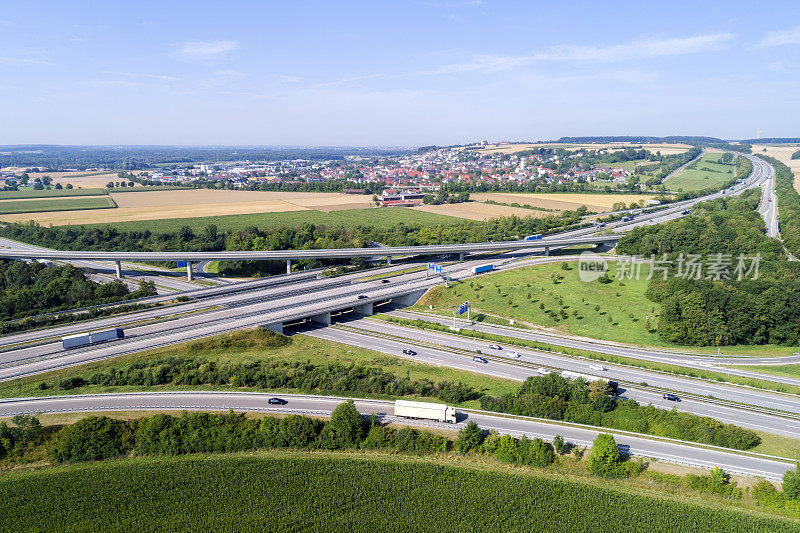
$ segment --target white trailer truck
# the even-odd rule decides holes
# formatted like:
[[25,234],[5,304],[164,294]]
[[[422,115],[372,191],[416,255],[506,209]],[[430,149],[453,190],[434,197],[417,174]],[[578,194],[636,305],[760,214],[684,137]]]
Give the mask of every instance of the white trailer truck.
[[455,407],[439,404],[401,400],[396,400],[395,405],[395,416],[407,418],[435,420],[441,422],[456,423],[456,411]]
[[74,348],[91,344],[91,337],[89,333],[82,333],[73,335],[62,337],[62,345],[63,349],[67,349]]

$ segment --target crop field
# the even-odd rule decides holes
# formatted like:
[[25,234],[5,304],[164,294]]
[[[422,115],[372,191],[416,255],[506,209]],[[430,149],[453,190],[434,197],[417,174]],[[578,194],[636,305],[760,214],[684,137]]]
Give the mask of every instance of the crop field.
[[3,217],[2,220],[23,220],[36,219],[35,215],[27,218],[27,214],[35,214],[39,212],[45,212],[49,213],[62,211],[101,210],[117,207],[114,202],[109,196],[101,196],[54,198],[46,198],[23,200],[0,200],[0,215],[23,214],[10,217]]
[[532,144],[490,145],[479,150],[488,153],[513,153],[521,151],[540,148],[544,147],[549,148],[561,148],[569,150],[587,149],[594,150],[607,149],[610,151],[622,150],[629,147],[645,149],[655,153],[660,151],[662,155],[667,155],[683,153],[692,148],[692,146],[680,143],[670,144],[657,143],[649,144],[613,143],[586,143],[580,144],[558,143],[534,143]]
[[107,194],[105,189],[98,188],[90,189],[50,189],[36,190],[29,188],[16,191],[0,191],[0,200],[25,199],[61,197],[86,196],[103,196]]
[[327,212],[312,210],[304,210],[247,214],[165,219],[89,224],[95,226],[112,226],[120,231],[140,231],[149,230],[154,233],[171,233],[186,225],[198,232],[210,224],[216,225],[220,231],[239,230],[252,226],[262,229],[267,229],[285,226],[293,227],[308,223],[324,225],[352,227],[358,225],[370,225],[378,227],[389,228],[401,223],[406,225],[415,224],[425,225],[450,224],[459,222],[458,218],[404,208],[393,208],[381,208],[357,209]]
[[791,155],[799,149],[800,145],[792,144],[782,144],[778,145],[772,144],[767,145],[752,145],[752,152],[757,155],[761,154],[773,157],[788,166],[794,174],[795,179],[794,184],[795,189],[800,192],[800,159],[791,160]]
[[295,211],[313,210],[315,213],[368,208],[372,197],[361,195],[346,195],[335,193],[308,193],[262,192],[197,189],[143,191],[135,194],[112,191],[111,196],[119,207],[112,213],[71,212],[53,213],[44,212],[28,217],[21,216],[14,220],[35,220],[44,225],[93,224],[115,222],[144,221],[201,217],[216,217],[230,215],[265,213],[281,213]]
[[725,183],[734,178],[735,164],[726,164],[719,162],[723,154],[717,153],[711,153],[707,152],[697,161],[676,175],[664,181],[664,185],[671,190],[695,191],[713,187],[720,187]]
[[528,217],[532,216],[539,217],[547,216],[553,214],[550,212],[503,205],[493,205],[478,201],[471,201],[457,204],[427,205],[422,206],[412,209],[416,212],[424,212],[472,220],[484,221],[489,219],[507,216]]
[[507,204],[517,203],[521,205],[529,205],[542,208],[556,210],[574,210],[584,205],[591,211],[601,212],[611,210],[614,203],[623,202],[627,205],[631,203],[654,198],[654,195],[620,194],[566,193],[476,193],[470,197],[477,201],[485,201],[489,200]]
[[770,532],[797,531],[797,522],[738,511],[700,501],[637,494],[593,484],[561,480],[520,468],[507,470],[448,466],[429,460],[380,456],[350,457],[327,453],[311,454],[272,452],[253,455],[162,457],[101,462],[4,475],[0,480],[0,495],[5,505],[0,517],[0,529],[7,531],[299,531],[371,533],[378,531],[546,531],[551,532],[616,531],[656,533],[670,531],[735,532]]

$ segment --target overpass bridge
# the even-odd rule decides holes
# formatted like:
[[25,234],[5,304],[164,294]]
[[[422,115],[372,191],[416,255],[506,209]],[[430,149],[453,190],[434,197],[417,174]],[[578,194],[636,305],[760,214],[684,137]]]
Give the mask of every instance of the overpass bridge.
[[520,240],[512,241],[394,247],[286,250],[229,251],[207,252],[168,252],[67,251],[42,249],[31,250],[27,249],[0,248],[0,258],[17,259],[74,260],[115,261],[117,276],[121,277],[121,261],[185,261],[187,266],[187,278],[192,281],[192,263],[203,261],[242,261],[285,260],[287,265],[287,273],[291,273],[291,261],[298,259],[346,259],[358,257],[386,257],[390,263],[393,256],[458,254],[461,260],[468,253],[495,253],[522,250],[543,250],[547,256],[551,248],[557,248],[588,244],[599,245],[618,242],[626,233],[612,233],[604,235],[580,235],[565,237],[555,237],[529,241]]

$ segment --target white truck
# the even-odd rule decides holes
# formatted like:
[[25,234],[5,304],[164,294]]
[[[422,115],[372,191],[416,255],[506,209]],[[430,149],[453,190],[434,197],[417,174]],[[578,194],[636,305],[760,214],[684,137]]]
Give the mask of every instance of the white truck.
[[405,418],[434,420],[442,422],[456,423],[456,411],[455,407],[439,404],[401,400],[396,400],[395,405],[395,416]]
[[70,349],[108,341],[120,339],[124,338],[124,331],[120,327],[107,330],[103,330],[90,333],[83,333],[66,336],[61,338],[63,350]]

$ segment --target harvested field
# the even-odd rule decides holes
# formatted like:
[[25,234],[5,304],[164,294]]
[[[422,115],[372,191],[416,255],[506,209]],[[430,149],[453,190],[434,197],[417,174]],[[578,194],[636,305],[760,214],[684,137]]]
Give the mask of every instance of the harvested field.
[[509,206],[488,204],[482,202],[472,201],[458,204],[426,205],[414,208],[414,211],[419,211],[467,219],[480,221],[507,216],[515,215],[519,217],[527,217],[531,216],[540,217],[546,216],[552,214],[551,212]]
[[[589,194],[567,193],[477,193],[470,196],[475,200],[482,201],[490,200],[507,204],[516,203],[523,205],[527,204],[536,207],[557,210],[574,210],[584,205],[591,211],[601,212],[610,210],[615,202],[623,202],[627,205],[633,202],[652,199],[654,195],[620,194]],[[526,208],[526,212],[534,213]]]
[[0,200],[5,200],[22,199],[66,197],[83,196],[103,196],[107,194],[106,189],[50,189],[36,190],[29,188],[25,188],[21,190],[11,191],[0,191]]
[[796,145],[783,145],[753,145],[752,150],[755,155],[763,154],[777,159],[788,166],[794,174],[794,188],[800,192],[800,159],[791,160],[791,155],[798,150],[800,146]]
[[670,144],[642,144],[620,143],[586,143],[582,144],[552,143],[535,144],[492,145],[478,150],[487,153],[513,153],[526,150],[538,148],[561,148],[569,150],[586,149],[598,150],[605,148],[612,150],[621,150],[630,147],[647,149],[652,152],[660,151],[664,155],[684,153],[693,147],[682,143]]
[[308,210],[333,211],[370,207],[371,196],[354,196],[332,193],[296,192],[298,193],[197,189],[142,192],[136,194],[111,192],[111,196],[119,207],[112,212],[94,213],[87,211],[72,212],[66,211],[55,213],[44,212],[33,214],[23,213],[3,220],[20,221],[34,220],[43,224],[61,225],[72,224],[92,224],[116,222],[190,218],[259,213],[273,213]]
[[117,172],[101,172],[97,173],[75,172],[45,172],[43,173],[29,173],[30,179],[33,180],[37,177],[50,176],[53,184],[59,183],[63,185],[72,184],[74,188],[79,188],[83,189],[90,188],[104,188],[109,181],[120,181]]

